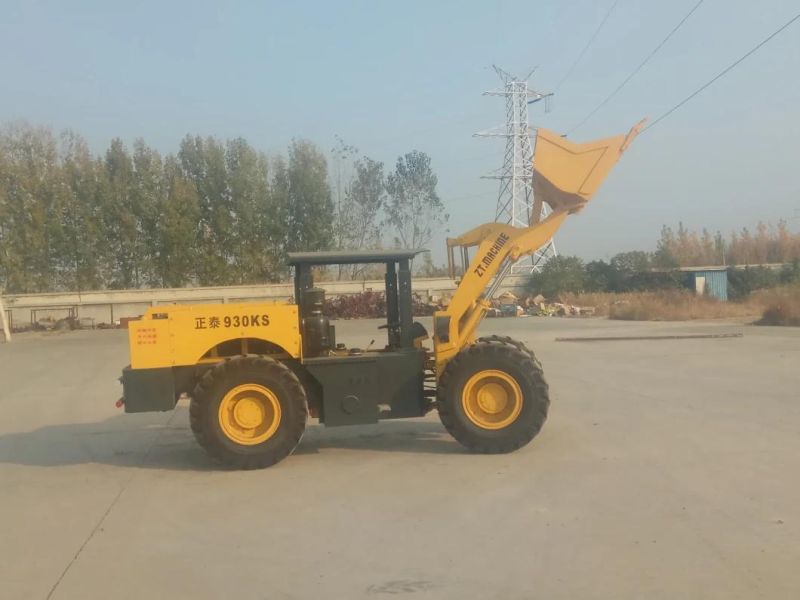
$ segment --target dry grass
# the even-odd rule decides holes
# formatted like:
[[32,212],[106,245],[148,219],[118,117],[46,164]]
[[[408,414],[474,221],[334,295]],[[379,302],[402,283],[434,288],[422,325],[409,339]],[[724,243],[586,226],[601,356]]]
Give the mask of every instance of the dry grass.
[[763,307],[762,317],[758,324],[767,325],[800,326],[800,286],[792,286],[759,291],[752,294],[753,300],[759,302]]
[[565,294],[560,298],[563,302],[580,306],[595,306],[597,315],[607,316],[611,319],[628,320],[667,321],[726,318],[756,317],[762,314],[765,308],[764,299],[754,298],[745,302],[722,302],[712,298],[696,295],[688,291],[662,291],[615,294]]

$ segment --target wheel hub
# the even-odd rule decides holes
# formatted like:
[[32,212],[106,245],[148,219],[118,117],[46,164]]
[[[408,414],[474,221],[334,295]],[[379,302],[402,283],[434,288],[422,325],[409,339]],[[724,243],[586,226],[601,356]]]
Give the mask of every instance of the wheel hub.
[[282,415],[280,402],[276,394],[267,387],[257,384],[243,384],[232,387],[221,400],[219,407],[219,426],[225,436],[235,443],[243,445],[255,445],[263,443],[274,435],[280,424]]
[[233,414],[236,423],[245,429],[253,429],[263,423],[264,419],[264,411],[260,402],[256,398],[248,397],[244,397],[237,401],[234,407]]
[[521,412],[523,404],[523,396],[520,386],[512,376],[504,371],[493,369],[487,369],[476,373],[469,378],[464,386],[462,394],[462,407],[467,418],[475,425],[483,429],[494,430],[505,428],[513,423],[518,417]]
[[487,413],[492,414],[496,414],[502,411],[508,405],[508,395],[505,390],[500,384],[494,383],[487,383],[481,387],[477,394],[477,401],[480,408]]

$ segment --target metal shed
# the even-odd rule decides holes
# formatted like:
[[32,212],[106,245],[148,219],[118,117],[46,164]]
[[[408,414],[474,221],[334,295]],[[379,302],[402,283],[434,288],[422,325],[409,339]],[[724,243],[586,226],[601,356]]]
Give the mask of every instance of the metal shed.
[[721,266],[710,266],[708,267],[685,267],[680,270],[689,273],[689,286],[699,295],[707,295],[723,301],[728,301],[728,284],[727,267]]

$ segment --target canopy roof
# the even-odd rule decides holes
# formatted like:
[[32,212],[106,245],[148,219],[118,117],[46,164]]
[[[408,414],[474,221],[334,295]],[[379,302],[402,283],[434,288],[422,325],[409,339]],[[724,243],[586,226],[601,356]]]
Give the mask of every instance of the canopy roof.
[[288,253],[288,264],[293,266],[302,264],[315,265],[354,264],[397,262],[401,260],[410,260],[425,250],[392,249],[394,250],[375,250],[341,251],[298,252]]

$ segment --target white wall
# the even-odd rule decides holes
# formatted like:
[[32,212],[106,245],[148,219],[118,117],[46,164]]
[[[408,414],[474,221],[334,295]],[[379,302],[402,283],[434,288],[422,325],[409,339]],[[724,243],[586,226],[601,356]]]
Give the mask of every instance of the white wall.
[[[184,304],[274,301],[286,301],[294,295],[293,283],[239,286],[92,291],[15,295],[9,295],[2,297],[6,310],[10,312],[13,327],[30,323],[33,317],[37,319],[51,317],[55,319],[66,317],[72,309],[80,317],[94,318],[97,324],[117,321],[122,317],[134,317],[142,314],[149,306],[175,303]],[[329,296],[336,296],[357,293],[367,290],[384,291],[384,280],[342,281],[314,282],[325,290]],[[412,282],[413,291],[425,297],[452,294],[456,287],[455,282],[448,278],[415,278]],[[524,286],[526,276],[508,276],[500,290],[513,290]]]

